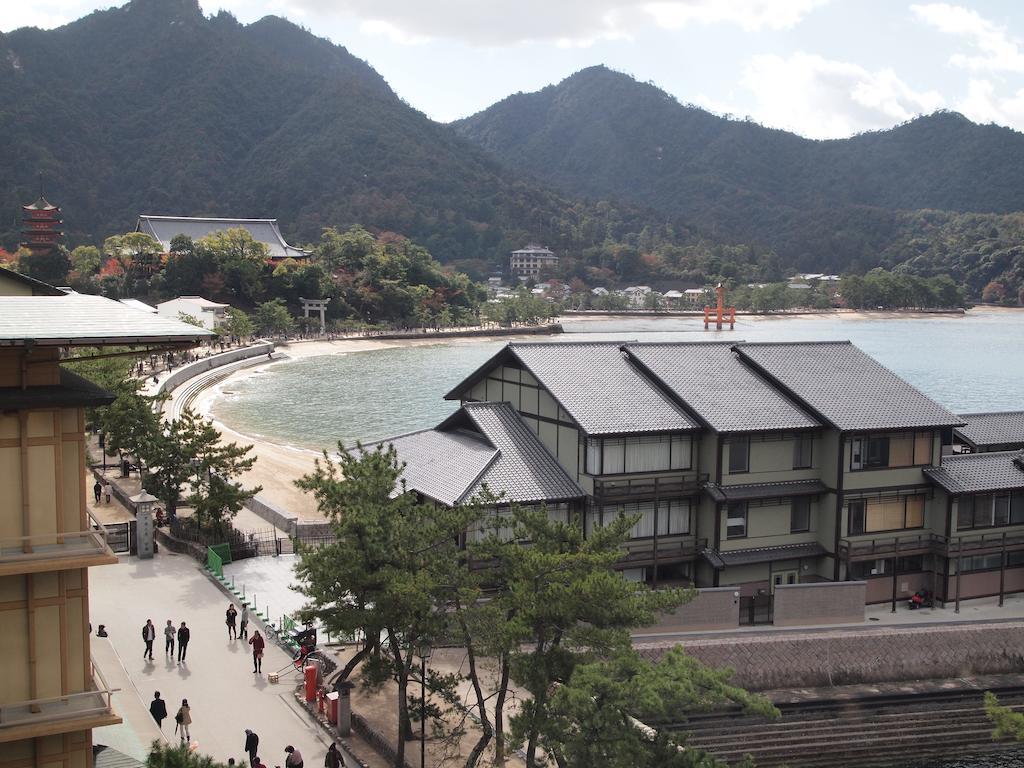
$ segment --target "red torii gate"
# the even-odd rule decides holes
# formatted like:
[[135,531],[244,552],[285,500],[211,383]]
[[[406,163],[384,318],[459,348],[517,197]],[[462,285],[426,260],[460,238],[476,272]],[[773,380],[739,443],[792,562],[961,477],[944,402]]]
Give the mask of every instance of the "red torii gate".
[[[719,283],[716,288],[717,302],[715,317],[716,330],[722,330],[725,321],[724,317],[726,308],[724,306],[724,288],[722,283]],[[730,330],[734,330],[735,318],[735,307],[731,305],[728,309],[728,321]],[[704,326],[705,330],[709,329],[711,317],[711,311],[710,307],[704,306]]]

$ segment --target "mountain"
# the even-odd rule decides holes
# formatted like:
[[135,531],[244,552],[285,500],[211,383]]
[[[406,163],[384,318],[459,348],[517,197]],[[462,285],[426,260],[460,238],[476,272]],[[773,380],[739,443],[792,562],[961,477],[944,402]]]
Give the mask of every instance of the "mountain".
[[480,270],[529,240],[542,240],[557,248],[577,250],[645,227],[654,217],[632,206],[586,206],[504,169],[483,151],[404,103],[366,62],[280,18],[269,17],[245,26],[226,13],[204,18],[196,0],[134,0],[121,8],[99,11],[56,30],[20,29],[0,36],[0,207],[0,245],[17,245],[20,205],[37,197],[37,173],[42,172],[47,197],[62,206],[70,244],[101,241],[104,236],[133,229],[138,213],[278,218],[287,236],[298,243],[317,240],[323,227],[357,224],[412,236],[442,261],[477,260]]
[[1024,134],[994,125],[977,125],[956,113],[940,112],[893,128],[840,140],[816,141],[749,122],[722,118],[696,107],[683,105],[662,90],[603,67],[592,67],[534,93],[519,93],[452,125],[458,133],[485,149],[510,169],[528,173],[571,194],[630,201],[681,217],[718,236],[763,244],[777,250],[782,258],[810,269],[840,270],[873,266],[909,225],[904,212],[923,209],[1000,214],[1024,210]]

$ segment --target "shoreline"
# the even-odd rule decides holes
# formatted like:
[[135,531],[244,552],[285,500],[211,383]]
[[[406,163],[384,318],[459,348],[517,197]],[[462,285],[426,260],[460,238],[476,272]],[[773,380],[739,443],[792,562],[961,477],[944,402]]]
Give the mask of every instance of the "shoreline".
[[[195,410],[212,421],[227,441],[251,446],[258,462],[242,479],[247,486],[263,485],[260,496],[302,521],[322,521],[313,499],[294,486],[293,481],[313,470],[315,460],[322,457],[322,451],[275,441],[264,436],[245,433],[217,419],[213,413],[213,404],[223,393],[223,389],[242,379],[264,374],[270,367],[313,357],[419,346],[473,344],[489,341],[538,340],[534,334],[502,335],[491,336],[433,336],[426,338],[350,338],[331,341],[315,340],[299,340],[280,345],[277,349],[286,354],[287,358],[236,371],[215,385],[199,393],[194,404]],[[870,311],[844,311],[801,314],[787,313],[768,315],[737,315],[737,321],[756,322],[803,318],[866,320],[966,318],[979,314],[1005,314],[1024,311],[1017,308],[995,307],[977,307],[964,313],[946,314]],[[620,319],[657,318],[671,319],[692,318],[699,326],[702,315],[676,315],[629,313],[589,313],[585,315],[561,315],[556,321],[582,324]],[[561,334],[562,339],[575,334]]]

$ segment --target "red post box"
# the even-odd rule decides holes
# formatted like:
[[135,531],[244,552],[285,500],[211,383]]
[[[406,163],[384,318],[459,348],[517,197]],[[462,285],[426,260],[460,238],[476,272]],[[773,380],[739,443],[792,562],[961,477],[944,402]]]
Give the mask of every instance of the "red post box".
[[317,681],[317,668],[313,665],[309,665],[304,668],[305,696],[306,702],[312,702],[316,699]]

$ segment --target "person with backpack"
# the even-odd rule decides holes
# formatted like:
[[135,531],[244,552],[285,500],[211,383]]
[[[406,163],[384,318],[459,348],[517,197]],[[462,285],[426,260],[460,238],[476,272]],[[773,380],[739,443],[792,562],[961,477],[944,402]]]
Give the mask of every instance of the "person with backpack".
[[149,661],[153,659],[152,647],[156,636],[155,627],[153,624],[151,619],[147,619],[146,623],[142,629],[142,635],[145,645],[143,656],[144,660],[148,656]]
[[264,638],[260,634],[259,630],[254,630],[253,637],[248,641],[252,648],[253,661],[254,667],[253,672],[257,674],[261,672],[261,667],[265,644]]
[[162,720],[167,717],[167,711],[165,702],[160,697],[160,692],[156,691],[154,694],[154,698],[150,705],[149,709],[152,716],[157,723],[159,728],[162,730]]
[[180,738],[182,742],[190,741],[190,726],[192,722],[189,705],[187,699],[183,699],[180,707],[175,716],[176,728],[176,732],[180,730]]

